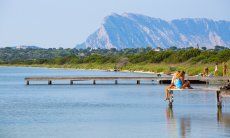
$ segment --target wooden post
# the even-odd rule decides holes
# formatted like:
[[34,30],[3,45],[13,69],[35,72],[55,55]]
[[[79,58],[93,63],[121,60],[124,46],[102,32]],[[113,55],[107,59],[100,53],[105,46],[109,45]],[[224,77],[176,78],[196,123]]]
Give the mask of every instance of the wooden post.
[[115,80],[115,84],[118,84],[118,80]]
[[140,80],[137,80],[137,84],[139,85],[140,84]]
[[206,79],[206,85],[210,84],[209,83],[208,79]]
[[29,85],[29,80],[27,80],[26,83],[26,85]]
[[93,80],[93,84],[95,85],[96,84],[96,80]]
[[222,107],[222,103],[221,94],[220,96],[221,91],[219,89],[217,92],[216,90],[217,96],[217,106],[220,110]]
[[70,85],[73,85],[73,81],[71,79],[70,81]]
[[48,85],[52,85],[52,81],[50,79],[48,82]]
[[159,84],[162,84],[162,80],[159,80]]

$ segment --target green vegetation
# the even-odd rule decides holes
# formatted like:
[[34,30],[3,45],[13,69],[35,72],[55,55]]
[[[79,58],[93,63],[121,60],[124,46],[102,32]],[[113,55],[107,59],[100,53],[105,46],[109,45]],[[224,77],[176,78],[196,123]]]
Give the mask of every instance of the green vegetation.
[[144,71],[159,72],[170,73],[176,70],[184,70],[190,75],[194,75],[202,72],[205,67],[209,67],[211,73],[213,72],[215,63],[219,63],[219,72],[221,76],[222,70],[222,63],[225,61],[229,68],[230,62],[230,49],[219,46],[216,46],[215,49],[206,50],[205,46],[201,49],[188,48],[186,49],[179,49],[175,47],[172,47],[167,50],[163,51],[155,51],[150,48],[125,49],[121,50],[111,49],[107,50],[107,49],[65,49],[61,48],[57,49],[25,49],[3,48],[0,49],[0,64],[5,65],[20,65],[35,66],[58,67],[68,68],[89,69],[103,69],[114,70],[112,69],[135,71]]

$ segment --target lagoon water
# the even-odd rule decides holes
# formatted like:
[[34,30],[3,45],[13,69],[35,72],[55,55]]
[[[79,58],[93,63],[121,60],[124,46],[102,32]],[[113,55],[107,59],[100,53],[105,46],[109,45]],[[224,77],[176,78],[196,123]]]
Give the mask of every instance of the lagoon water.
[[[151,85],[135,85],[135,82],[122,82],[123,85],[116,85],[106,84],[103,82],[98,82],[98,85],[91,85],[93,82],[80,82],[74,85],[62,85],[70,82],[53,82],[57,85],[47,85],[47,82],[41,82],[37,85],[33,85],[25,86],[24,77],[29,76],[56,76],[67,75],[72,76],[76,75],[85,76],[123,76],[142,76],[144,75],[149,76],[149,74],[125,73],[121,73],[97,71],[71,70],[38,68],[14,67],[0,67],[0,138],[73,138],[77,137],[96,138],[130,138],[141,137],[145,138],[160,137],[230,137],[230,99],[224,99],[224,106],[221,111],[216,109],[216,94],[212,91],[192,91],[176,92],[174,95],[175,99],[173,109],[168,108],[167,103],[163,100],[164,96],[164,91],[165,85],[152,84],[152,82],[144,82]],[[193,87],[206,87],[202,85],[196,85]]]

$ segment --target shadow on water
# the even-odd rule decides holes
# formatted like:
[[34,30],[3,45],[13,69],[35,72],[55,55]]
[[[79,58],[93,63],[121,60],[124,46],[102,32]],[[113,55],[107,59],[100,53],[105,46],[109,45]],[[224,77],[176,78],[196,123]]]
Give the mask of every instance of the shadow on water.
[[166,109],[166,116],[168,132],[169,132],[170,136],[175,137],[180,137],[185,138],[189,136],[191,132],[191,121],[190,117],[181,117],[177,118],[174,116],[173,109],[169,107],[167,108]]

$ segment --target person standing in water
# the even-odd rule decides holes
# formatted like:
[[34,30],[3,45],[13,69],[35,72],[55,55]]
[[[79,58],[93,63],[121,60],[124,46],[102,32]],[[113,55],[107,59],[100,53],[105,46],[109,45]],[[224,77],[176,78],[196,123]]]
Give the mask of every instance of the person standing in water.
[[214,71],[214,76],[218,76],[218,63],[216,63]]
[[203,77],[207,77],[209,75],[209,71],[208,67],[205,67],[203,73]]
[[226,63],[223,63],[223,76],[227,76],[227,67]]

